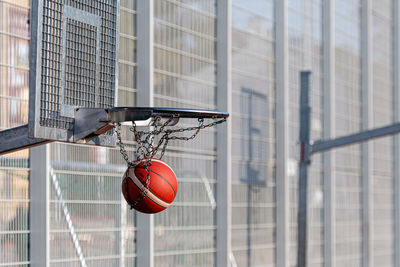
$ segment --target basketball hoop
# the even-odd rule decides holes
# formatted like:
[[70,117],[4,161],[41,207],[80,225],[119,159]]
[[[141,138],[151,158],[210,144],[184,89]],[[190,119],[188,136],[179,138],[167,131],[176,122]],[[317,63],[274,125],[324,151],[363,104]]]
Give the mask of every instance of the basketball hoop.
[[[198,118],[199,125],[191,127],[174,129],[169,129],[168,126],[172,126],[178,115],[169,117],[164,123],[161,123],[163,117],[156,117],[152,126],[153,130],[145,131],[139,131],[135,121],[132,122],[132,125],[129,130],[133,133],[134,139],[137,144],[137,148],[135,154],[135,159],[131,161],[126,151],[121,135],[121,123],[116,124],[117,142],[120,148],[120,152],[129,166],[135,166],[151,158],[155,158],[158,152],[161,151],[158,159],[162,159],[165,153],[165,151],[170,140],[177,140],[188,141],[194,139],[202,129],[208,128],[222,123],[226,121],[226,118],[221,119],[204,125],[204,118]],[[176,134],[187,132],[192,134],[188,136],[179,136]],[[159,140],[154,145],[154,140],[156,136],[159,136]]]
[[[175,140],[188,141],[194,139],[202,129],[209,128],[225,122],[229,114],[218,111],[176,109],[158,108],[151,111],[154,111],[150,116],[149,131],[138,130],[137,122],[133,120],[132,125],[129,129],[132,134],[137,145],[134,158],[130,159],[126,150],[125,145],[122,140],[121,131],[121,122],[116,123],[115,126],[117,137],[117,143],[119,146],[121,154],[128,165],[127,174],[131,168],[135,168],[140,165],[146,169],[146,175],[144,183],[145,190],[141,190],[141,194],[134,201],[128,204],[133,208],[144,199],[149,191],[151,161],[155,159],[161,160],[165,153],[167,147],[170,140]],[[188,118],[197,119],[198,125],[196,126],[176,128],[176,125],[181,117]],[[205,123],[205,120],[211,120],[211,122]],[[186,136],[182,136],[181,133],[186,133]]]

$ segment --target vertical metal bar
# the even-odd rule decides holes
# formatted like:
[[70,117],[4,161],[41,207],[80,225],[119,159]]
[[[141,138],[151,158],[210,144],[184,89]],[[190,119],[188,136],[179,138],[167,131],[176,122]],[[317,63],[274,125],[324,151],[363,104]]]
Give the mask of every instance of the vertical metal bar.
[[[371,24],[372,16],[371,0],[362,0],[361,15],[361,56],[361,66],[362,110],[362,130],[367,130],[373,125],[372,114],[373,103],[372,88],[372,22]],[[373,148],[371,142],[362,143],[362,167],[363,191],[362,195],[363,225],[363,229],[362,233],[363,237],[363,267],[373,266],[373,202],[372,169],[372,162]]]
[[[335,24],[334,17],[335,19],[335,1],[328,0],[324,0],[323,5],[323,63],[324,77],[323,82],[324,94],[323,101],[324,105],[323,136],[324,139],[330,139],[334,137],[335,133],[335,52],[334,48]],[[324,180],[324,257],[325,267],[335,267],[335,249],[336,245],[335,224],[335,188],[334,157],[334,151],[330,151],[323,154]]]
[[125,267],[126,265],[125,256],[126,258],[126,254],[125,241],[126,237],[127,217],[127,207],[126,202],[122,194],[120,199],[121,201],[120,212],[122,213],[120,214],[119,223],[120,229],[118,235],[119,241],[118,239],[117,247],[119,244],[119,266],[121,267]]
[[[393,94],[394,122],[400,122],[400,13],[400,4],[399,0],[395,0],[393,10],[393,71],[393,78],[394,88]],[[395,135],[393,139],[394,167],[394,235],[394,266],[400,266],[400,135]]]
[[136,103],[140,106],[153,106],[153,100],[154,88],[153,89],[154,64],[154,0],[149,0],[147,1],[137,1],[137,11],[136,20],[138,27],[136,27],[137,33],[137,39],[136,41],[137,51],[136,55],[137,59],[137,78],[136,83],[138,91],[137,92],[137,99]]
[[51,265],[49,263],[50,259],[50,235],[49,231],[50,225],[49,200],[49,145],[42,145],[30,149],[30,228],[30,265],[33,267],[46,267]]
[[313,41],[312,42],[313,30],[313,23],[314,23],[310,17],[307,17],[313,14],[315,8],[316,2],[310,1],[303,1],[304,9],[299,12],[304,12],[304,14],[302,20],[304,24],[304,27],[303,38],[301,38],[303,47],[302,52],[304,56],[303,57],[303,66],[302,66],[304,69],[311,70],[313,62],[312,53],[313,53],[314,45],[315,45]]
[[[137,25],[141,25],[137,29],[137,70],[137,103],[140,103],[140,106],[153,106],[153,100],[154,85],[153,87],[154,51],[154,0],[148,0],[144,1],[137,1],[137,15],[136,17]],[[137,255],[137,267],[154,267],[154,215],[149,215],[137,212],[136,215],[137,237],[136,241]]]
[[288,155],[288,77],[288,20],[287,16],[288,10],[288,5],[287,0],[275,1],[276,35],[276,52],[275,56],[276,68],[276,188],[277,192],[276,197],[277,213],[276,225],[277,241],[277,267],[285,267],[289,266],[289,241],[289,185],[287,169]]
[[[119,220],[119,233],[117,233],[117,240],[116,244],[117,250],[117,256],[119,253],[119,267],[126,267],[126,262],[125,260],[126,256],[126,252],[125,241],[126,237],[127,215],[127,207],[126,202],[123,195],[121,193],[120,198],[120,217],[116,219]],[[115,84],[115,101],[114,106],[116,107],[119,105],[118,100],[118,79],[116,79]],[[122,15],[121,14],[121,5],[120,1],[117,2],[118,8],[118,16]],[[116,77],[118,77],[119,71],[119,64],[117,59],[116,61]],[[118,23],[117,26],[120,30],[121,18],[117,19]],[[116,42],[117,48],[118,53],[119,51],[119,41]],[[134,21],[131,27],[136,27],[136,21]],[[120,31],[119,30],[118,37],[119,38]],[[127,23],[124,20],[123,23]],[[117,56],[119,57],[119,53]],[[134,77],[131,78],[134,79]]]
[[298,231],[297,264],[298,267],[306,267],[307,261],[307,249],[308,243],[307,236],[308,230],[307,219],[307,210],[308,202],[307,204],[308,178],[308,166],[310,163],[310,121],[311,109],[309,105],[310,78],[311,72],[307,71],[300,72],[300,83],[301,87],[300,98],[300,150],[299,177],[299,187],[298,192],[299,196],[298,207]]
[[[217,245],[216,266],[231,266],[230,256],[231,252],[231,227],[232,199],[231,192],[232,188],[231,181],[231,167],[232,169],[231,155],[232,117],[225,123],[218,126],[217,135],[217,177],[218,181],[217,186],[217,210],[216,214],[217,226]],[[231,57],[232,43],[231,36],[231,0],[217,0],[217,42],[216,47],[217,51],[217,105],[218,109],[232,113]]]

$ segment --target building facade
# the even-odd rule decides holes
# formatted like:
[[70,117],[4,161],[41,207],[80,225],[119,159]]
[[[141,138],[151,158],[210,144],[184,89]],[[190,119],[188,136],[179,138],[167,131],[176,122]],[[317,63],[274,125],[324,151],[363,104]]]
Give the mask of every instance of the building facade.
[[[179,188],[174,204],[164,212],[151,216],[136,213],[128,208],[121,194],[121,183],[126,164],[117,149],[57,143],[0,156],[0,266],[271,266],[283,267],[296,266],[297,232],[299,137],[299,71],[311,70],[312,139],[331,138],[400,121],[400,0],[121,0],[120,14],[118,106],[153,106],[210,109],[220,109],[231,113],[228,123],[213,129],[206,129],[192,142],[171,142],[164,158],[177,173]],[[380,266],[400,266],[400,137],[387,137],[375,141],[345,147],[313,156],[309,177],[308,266]],[[0,131],[27,123],[29,94],[29,0],[0,0]],[[130,130],[124,127],[123,134],[131,158],[135,147]],[[35,205],[40,200],[47,205]]]

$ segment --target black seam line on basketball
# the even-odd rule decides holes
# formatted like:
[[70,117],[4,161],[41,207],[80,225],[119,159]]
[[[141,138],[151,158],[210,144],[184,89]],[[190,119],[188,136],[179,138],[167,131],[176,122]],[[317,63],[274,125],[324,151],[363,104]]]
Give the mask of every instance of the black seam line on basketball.
[[164,178],[164,177],[157,173],[152,170],[149,170],[159,176],[165,181],[169,184],[174,193],[175,196],[176,194],[176,193],[173,187],[169,182],[169,181]]
[[[133,204],[136,202],[132,201],[132,200],[129,194],[129,192],[128,181],[125,182],[125,187],[126,195],[128,202],[131,208],[131,209],[135,207],[133,206],[137,206]],[[134,183],[132,179],[131,179],[132,178],[128,176],[132,182]]]
[[[129,202],[129,203],[131,206],[132,207],[136,200],[134,201],[133,202],[129,195],[128,186],[128,182],[125,183],[126,187],[126,192]],[[133,180],[130,176],[127,176],[136,187],[137,187]],[[135,206],[142,201],[141,199]],[[140,188],[138,189],[142,192],[143,192]]]
[[[163,200],[155,194],[151,190],[147,188],[149,192],[150,192],[156,197],[163,202],[164,202],[170,205],[172,203],[169,203]],[[166,207],[155,202],[154,200],[147,196],[147,198],[153,202],[155,204],[165,209],[169,207],[169,206]],[[132,183],[134,183],[136,185],[132,178],[130,176],[126,176],[131,179]],[[140,188],[136,186],[142,193],[144,191],[140,189]],[[145,199],[143,198],[139,203],[143,201]],[[140,179],[137,180],[140,182]]]
[[[169,181],[164,178],[164,177],[157,173],[152,170],[149,171],[152,172],[160,177],[169,185],[170,185],[170,186],[174,193],[175,196],[176,194],[176,193],[173,187],[169,182]],[[138,180],[144,185],[145,185],[139,178]],[[153,191],[152,193],[154,194],[158,197]],[[139,168],[141,168],[140,166]]]

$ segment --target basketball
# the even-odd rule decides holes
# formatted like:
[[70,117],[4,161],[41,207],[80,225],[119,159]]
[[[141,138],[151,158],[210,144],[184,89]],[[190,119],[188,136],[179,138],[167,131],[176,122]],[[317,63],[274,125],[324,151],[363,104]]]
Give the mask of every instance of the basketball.
[[146,183],[147,171],[143,162],[137,166],[128,168],[124,175],[122,183],[122,192],[128,204],[137,211],[150,214],[162,211],[169,207],[175,198],[177,191],[177,181],[175,173],[169,165],[158,159],[152,159],[150,161],[151,165],[149,167],[149,179],[148,188],[146,188]]

